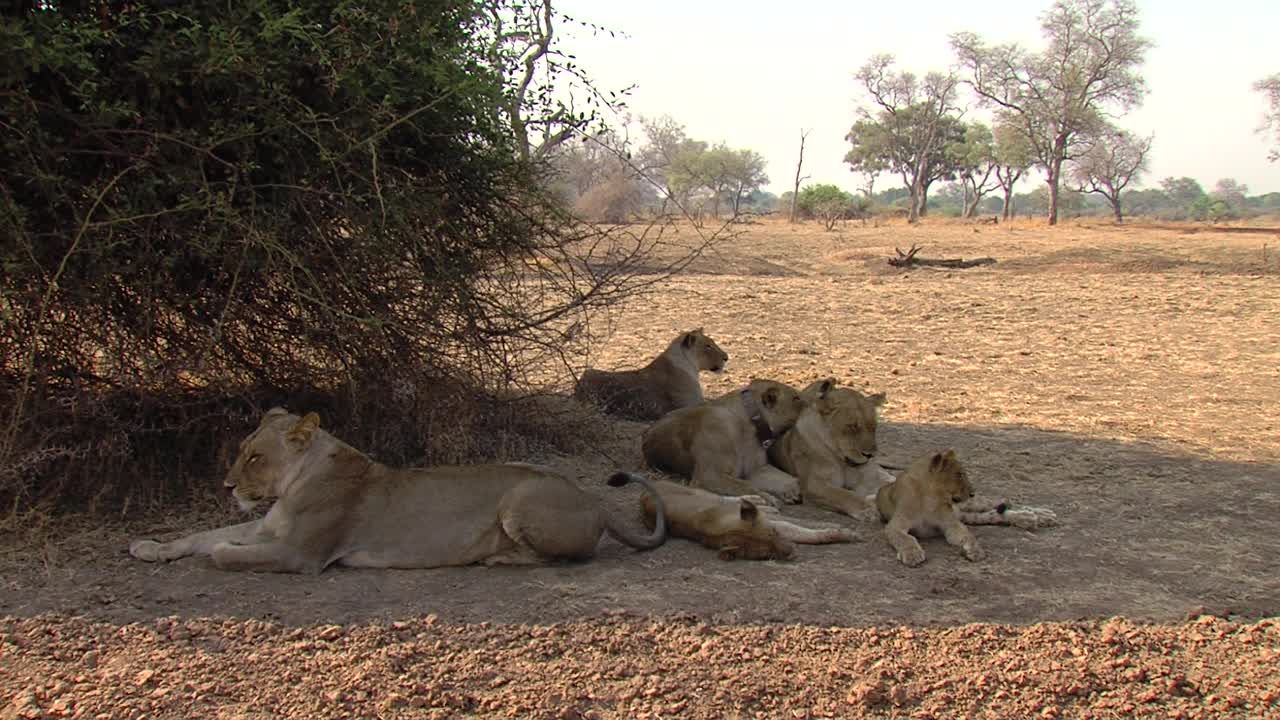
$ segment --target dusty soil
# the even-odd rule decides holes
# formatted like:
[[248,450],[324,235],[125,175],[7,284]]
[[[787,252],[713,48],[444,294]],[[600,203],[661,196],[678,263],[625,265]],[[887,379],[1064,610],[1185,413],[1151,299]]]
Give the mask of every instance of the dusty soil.
[[295,628],[249,620],[161,620],[123,626],[61,616],[0,620],[0,682],[11,697],[5,717],[194,718],[338,717],[707,718],[911,717],[1040,718],[1079,717],[1274,717],[1279,696],[1274,669],[1280,650],[1280,627],[1274,619],[1244,625],[1209,617],[1178,627],[1138,625],[1122,620],[1029,626],[966,625],[949,629],[873,628],[708,624],[689,619],[658,622],[618,616],[562,624],[522,626],[446,623],[433,616],[384,624]]
[[[131,536],[173,537],[186,527],[229,522],[231,512],[206,506],[138,519],[73,521],[57,532],[9,538],[0,549],[0,716],[43,712],[116,717],[401,716],[432,709],[439,716],[916,716],[1275,716],[1280,632],[1271,617],[1280,615],[1280,420],[1280,234],[1219,232],[1210,228],[927,224],[821,230],[768,222],[751,226],[678,278],[611,317],[612,334],[590,362],[603,367],[635,365],[683,329],[702,325],[731,356],[726,373],[703,378],[710,394],[729,391],[756,375],[802,384],[826,375],[888,394],[880,447],[896,464],[949,445],[966,460],[982,494],[1055,509],[1062,525],[1033,533],[998,526],[975,529],[989,559],[971,564],[939,540],[924,543],[930,561],[915,570],[899,565],[873,525],[852,522],[863,543],[801,548],[794,562],[723,563],[710,551],[679,540],[642,555],[605,540],[593,562],[535,569],[331,570],[318,578],[226,574],[197,558],[156,566],[130,560],[123,550]],[[638,423],[617,423],[610,439],[582,457],[534,458],[563,467],[633,513],[634,491],[609,491],[600,482],[615,467],[639,469]],[[996,257],[997,265],[961,270],[896,270],[884,259],[914,242],[930,257]],[[787,514],[843,523],[842,519],[801,506]],[[1205,613],[1229,619],[1184,623]]]

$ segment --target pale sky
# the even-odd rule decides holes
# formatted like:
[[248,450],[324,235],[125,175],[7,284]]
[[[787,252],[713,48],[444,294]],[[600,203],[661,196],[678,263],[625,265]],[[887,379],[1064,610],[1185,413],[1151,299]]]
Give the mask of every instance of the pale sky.
[[[844,138],[863,99],[852,74],[872,54],[886,52],[896,56],[897,66],[920,74],[952,64],[948,34],[972,30],[992,44],[1014,41],[1033,49],[1042,48],[1038,17],[1050,1],[972,3],[930,0],[880,3],[813,0],[762,2],[755,0],[557,0],[557,10],[620,32],[615,39],[565,27],[565,44],[602,89],[615,89],[637,84],[627,104],[634,115],[670,115],[685,125],[689,137],[759,151],[768,160],[769,190],[779,193],[792,188],[800,128],[811,129],[805,152],[806,183],[831,182],[853,192],[861,180],[841,161],[849,146]],[[1255,133],[1265,109],[1265,97],[1251,89],[1254,81],[1280,70],[1280,49],[1275,34],[1280,25],[1280,3],[1276,0],[1219,0],[1215,2],[1176,0],[1139,0],[1142,34],[1155,42],[1143,68],[1149,89],[1143,107],[1118,120],[1118,124],[1141,135],[1156,134],[1146,187],[1167,176],[1192,176],[1208,191],[1219,178],[1231,177],[1248,185],[1251,195],[1280,190],[1280,163],[1267,162],[1268,139]],[[876,190],[901,184],[882,175]],[[965,118],[987,119],[975,107]]]

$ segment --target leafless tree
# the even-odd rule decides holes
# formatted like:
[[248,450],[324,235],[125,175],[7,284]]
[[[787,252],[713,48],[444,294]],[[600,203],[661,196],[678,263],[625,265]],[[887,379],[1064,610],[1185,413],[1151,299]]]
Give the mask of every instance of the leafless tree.
[[804,158],[805,142],[810,131],[802,129],[800,133],[800,140],[799,157],[796,170],[793,193],[791,199],[789,217],[789,223],[796,223],[797,205],[797,199],[799,195],[800,185],[803,180],[808,179],[809,176],[801,176],[803,162]]
[[1255,90],[1264,94],[1268,102],[1268,109],[1264,115],[1263,124],[1257,129],[1260,134],[1272,134],[1276,146],[1269,151],[1268,159],[1273,162],[1280,160],[1280,73],[1276,73],[1258,81],[1254,86]]
[[1076,184],[1075,191],[1082,193],[1095,193],[1103,196],[1111,205],[1116,223],[1123,222],[1121,203],[1121,193],[1146,170],[1153,137],[1140,138],[1124,130],[1109,125],[1100,132],[1089,138],[1089,146],[1069,167],[1070,175]]

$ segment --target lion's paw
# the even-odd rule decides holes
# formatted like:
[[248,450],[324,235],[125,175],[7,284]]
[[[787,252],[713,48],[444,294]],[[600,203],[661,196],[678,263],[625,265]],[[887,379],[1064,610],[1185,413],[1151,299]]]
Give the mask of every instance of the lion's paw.
[[917,545],[898,550],[897,556],[900,562],[909,567],[915,567],[920,565],[925,561],[926,557],[922,548]]
[[971,561],[976,562],[983,560],[985,557],[985,553],[976,542],[966,543],[962,548],[962,551],[965,558]]
[[745,500],[756,506],[758,510],[767,513],[774,514],[778,514],[779,510],[775,507],[776,499],[754,494],[739,496],[739,500]]
[[129,547],[129,551],[130,555],[138,559],[148,562],[155,562],[163,559],[162,554],[162,544],[152,540],[147,539],[133,541]]
[[802,492],[800,484],[797,479],[788,479],[782,486],[779,495],[783,501],[789,504],[799,504],[802,500]]

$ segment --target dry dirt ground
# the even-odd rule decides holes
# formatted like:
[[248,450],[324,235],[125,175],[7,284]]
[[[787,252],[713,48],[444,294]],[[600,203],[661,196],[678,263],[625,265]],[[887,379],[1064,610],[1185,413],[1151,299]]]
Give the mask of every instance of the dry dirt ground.
[[[899,565],[874,524],[851,522],[862,542],[800,549],[794,562],[725,562],[681,539],[639,555],[607,539],[591,563],[538,568],[401,571],[329,570],[318,578],[221,573],[199,558],[147,566],[124,553],[130,536],[173,537],[189,524],[228,523],[232,513],[207,508],[141,520],[81,522],[38,542],[12,537],[0,551],[0,717],[409,717],[1031,717],[1280,717],[1280,556],[1280,251],[1280,233],[1146,226],[930,223],[822,230],[767,221],[752,225],[653,294],[620,310],[591,363],[603,367],[635,365],[684,329],[702,325],[730,355],[728,370],[703,380],[713,396],[763,376],[800,385],[824,376],[888,394],[880,445],[886,461],[901,464],[932,450],[953,446],[969,466],[980,493],[1055,509],[1061,525],[1032,533],[1010,528],[975,528],[988,558],[971,564],[939,540],[924,542],[929,562],[912,570]],[[600,481],[615,467],[640,469],[639,423],[618,423],[610,439],[580,457],[534,458],[569,470],[632,513],[635,492],[607,490]],[[925,257],[996,257],[996,265],[960,270],[897,270],[884,259],[914,243]],[[843,522],[813,509],[788,507],[795,517]]]

